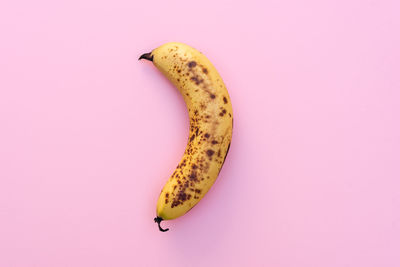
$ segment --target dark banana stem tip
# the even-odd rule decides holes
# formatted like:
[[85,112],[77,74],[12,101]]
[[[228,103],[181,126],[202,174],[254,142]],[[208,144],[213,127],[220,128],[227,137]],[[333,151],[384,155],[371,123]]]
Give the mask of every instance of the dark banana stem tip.
[[152,56],[151,52],[143,54],[139,57],[138,61],[139,60],[144,59],[151,61],[153,61],[153,54]]
[[169,228],[165,229],[161,228],[160,223],[164,220],[160,217],[156,217],[155,219],[154,217],[154,220],[158,225],[160,231],[165,232],[169,230]]

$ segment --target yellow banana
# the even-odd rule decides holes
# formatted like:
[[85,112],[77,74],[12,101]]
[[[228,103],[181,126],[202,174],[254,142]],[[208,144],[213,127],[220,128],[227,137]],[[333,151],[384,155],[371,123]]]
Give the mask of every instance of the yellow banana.
[[196,205],[208,191],[215,181],[223,165],[230,146],[233,124],[233,113],[230,98],[222,79],[213,65],[202,53],[191,47],[182,43],[172,42],[158,47],[151,52],[142,55],[139,59],[148,59],[178,88],[183,97],[188,109],[190,120],[190,131],[187,146],[180,162],[162,190],[158,200],[156,212],[157,216],[154,220],[158,225],[161,231],[168,231],[160,226],[160,221],[174,219],[183,215]]

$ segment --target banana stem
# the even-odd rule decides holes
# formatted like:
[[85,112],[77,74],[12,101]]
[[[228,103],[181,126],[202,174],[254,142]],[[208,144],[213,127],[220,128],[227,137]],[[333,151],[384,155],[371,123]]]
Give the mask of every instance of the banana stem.
[[162,218],[157,216],[158,217],[154,218],[154,220],[158,225],[160,231],[165,232],[169,230],[169,228],[165,229],[161,228],[160,224],[163,220]]
[[138,60],[145,59],[151,61],[153,61],[153,54],[152,56],[150,51],[149,53],[142,54],[139,58]]

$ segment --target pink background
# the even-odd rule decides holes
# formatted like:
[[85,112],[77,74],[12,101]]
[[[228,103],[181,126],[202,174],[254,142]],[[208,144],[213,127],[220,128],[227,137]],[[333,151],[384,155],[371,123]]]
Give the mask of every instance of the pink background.
[[[358,0],[304,1],[137,1],[127,0],[17,1],[0,2],[0,267],[178,266],[365,267],[400,267],[400,30],[399,1]],[[159,232],[153,221],[158,194],[182,155],[188,135],[188,119],[184,103],[177,91],[149,62],[137,62],[138,56],[168,41],[181,41],[198,48],[212,60],[226,82],[234,106],[235,126],[231,150],[219,179],[204,200],[186,216],[163,224],[172,229],[166,233]]]

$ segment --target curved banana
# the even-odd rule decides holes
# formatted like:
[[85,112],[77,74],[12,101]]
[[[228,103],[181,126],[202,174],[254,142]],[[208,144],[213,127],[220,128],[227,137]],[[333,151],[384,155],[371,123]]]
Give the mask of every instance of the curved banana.
[[160,221],[174,219],[183,215],[196,205],[204,196],[216,180],[223,165],[230,146],[233,124],[233,113],[230,98],[222,79],[213,65],[202,53],[187,45],[180,43],[173,42],[162,45],[151,52],[142,55],[139,59],[148,59],[178,88],[183,97],[188,109],[190,120],[190,131],[187,146],[181,161],[162,190],[158,200],[155,221],[162,232],[169,229],[161,229]]

